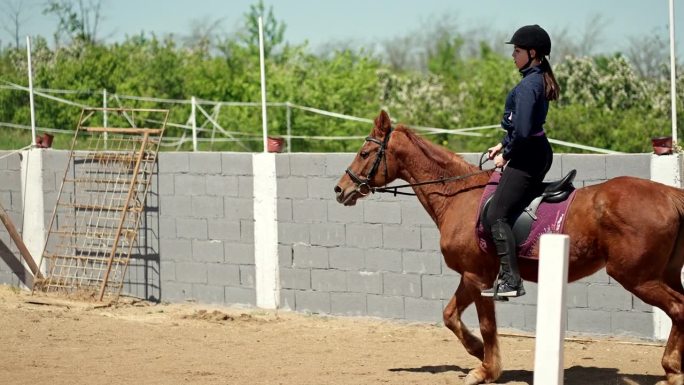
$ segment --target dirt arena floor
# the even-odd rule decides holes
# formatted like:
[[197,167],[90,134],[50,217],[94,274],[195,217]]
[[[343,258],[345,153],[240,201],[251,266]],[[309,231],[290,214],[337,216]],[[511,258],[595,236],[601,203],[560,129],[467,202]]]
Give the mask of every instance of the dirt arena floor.
[[[202,306],[191,304],[157,305],[127,300],[115,307],[98,308],[90,304],[57,300],[33,295],[0,285],[0,384],[270,384],[461,384],[466,374],[476,363],[446,328],[436,325],[402,323],[366,318],[340,318],[291,313]],[[663,347],[637,341],[567,341],[565,345],[565,385],[652,385],[662,378],[660,359]],[[521,336],[504,336],[501,340],[505,371],[498,384],[532,384],[534,339]]]

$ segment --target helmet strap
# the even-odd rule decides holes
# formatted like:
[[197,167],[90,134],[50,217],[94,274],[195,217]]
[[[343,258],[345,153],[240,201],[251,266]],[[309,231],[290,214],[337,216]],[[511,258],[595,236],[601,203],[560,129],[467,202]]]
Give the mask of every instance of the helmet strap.
[[530,49],[526,49],[527,54],[528,56],[528,60],[526,64],[520,69],[523,70],[527,69],[530,65],[532,63],[533,59],[530,53]]

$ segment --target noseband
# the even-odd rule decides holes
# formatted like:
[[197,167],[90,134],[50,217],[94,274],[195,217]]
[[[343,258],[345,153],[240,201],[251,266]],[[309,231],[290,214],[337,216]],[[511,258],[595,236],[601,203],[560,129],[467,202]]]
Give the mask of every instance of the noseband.
[[376,138],[369,136],[364,141],[376,143],[380,146],[373,164],[365,179],[356,174],[349,168],[346,169],[346,172],[354,182],[356,185],[356,191],[363,196],[370,194],[373,190],[369,184],[371,180],[375,177],[381,163],[384,159],[385,167],[384,173],[386,181],[387,177],[387,162],[385,154],[390,136],[394,128],[390,128],[382,141]]

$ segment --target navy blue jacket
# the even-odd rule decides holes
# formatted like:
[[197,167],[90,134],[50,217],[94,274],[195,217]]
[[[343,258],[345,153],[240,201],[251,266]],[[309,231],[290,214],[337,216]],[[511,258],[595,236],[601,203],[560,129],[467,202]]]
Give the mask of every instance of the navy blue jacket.
[[530,136],[540,135],[543,129],[548,110],[548,101],[545,96],[543,73],[539,66],[534,66],[520,71],[523,77],[521,81],[511,90],[506,99],[504,113],[501,125],[507,132],[502,141],[503,149],[503,158],[509,161],[516,151],[521,149]]

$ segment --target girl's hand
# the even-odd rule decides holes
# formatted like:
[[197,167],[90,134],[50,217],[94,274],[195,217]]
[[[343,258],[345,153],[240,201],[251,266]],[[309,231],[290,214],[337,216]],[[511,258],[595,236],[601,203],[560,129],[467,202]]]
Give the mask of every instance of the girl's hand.
[[500,143],[495,146],[492,147],[487,150],[488,155],[488,159],[490,160],[494,159],[496,155],[498,155],[501,150],[502,150],[503,146],[501,143]]
[[499,168],[503,168],[507,163],[508,161],[503,158],[503,155],[499,154],[500,155],[496,155],[494,159],[495,166]]

